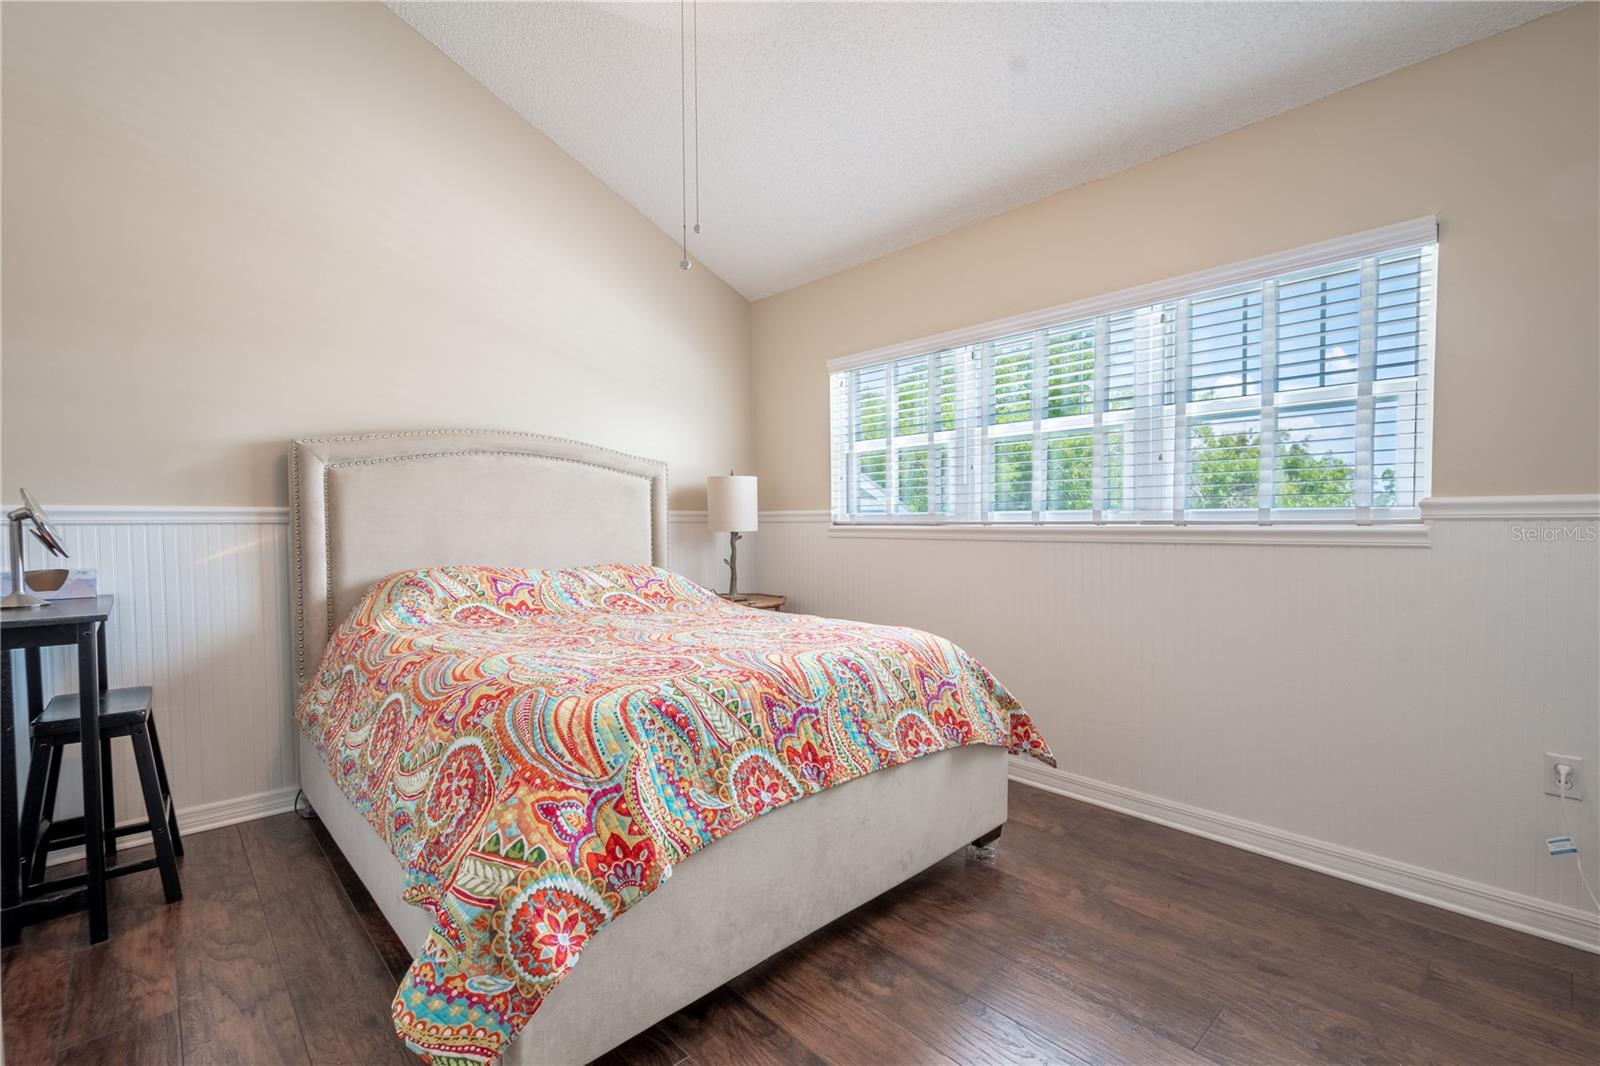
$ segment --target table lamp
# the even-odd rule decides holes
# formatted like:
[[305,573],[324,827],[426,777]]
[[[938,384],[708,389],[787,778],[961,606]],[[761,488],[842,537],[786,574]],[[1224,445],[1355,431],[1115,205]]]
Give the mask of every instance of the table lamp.
[[737,591],[737,543],[742,533],[756,531],[758,527],[757,480],[755,476],[730,474],[725,476],[718,475],[707,477],[707,506],[708,528],[715,533],[728,533],[730,537],[730,555],[724,561],[730,568],[730,581],[726,598],[735,602],[749,599]]

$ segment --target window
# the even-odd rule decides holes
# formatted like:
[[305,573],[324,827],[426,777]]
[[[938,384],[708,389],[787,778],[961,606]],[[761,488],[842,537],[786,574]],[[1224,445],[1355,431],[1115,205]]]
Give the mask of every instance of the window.
[[1436,241],[1434,220],[1425,219],[1253,262],[830,363],[833,519],[840,524],[1152,523],[1364,523],[1417,519],[1428,488]]

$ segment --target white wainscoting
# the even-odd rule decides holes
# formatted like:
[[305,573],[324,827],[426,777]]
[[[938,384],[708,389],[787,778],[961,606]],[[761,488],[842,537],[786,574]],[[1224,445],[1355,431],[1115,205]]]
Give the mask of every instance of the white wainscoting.
[[[297,787],[297,769],[289,709],[291,705],[287,513],[282,509],[53,508],[52,514],[71,556],[65,565],[98,569],[100,590],[118,596],[106,633],[110,685],[154,684],[157,721],[182,828],[190,832],[290,809]],[[128,745],[118,742],[114,760],[119,821],[141,821],[137,779]],[[52,648],[43,654],[45,695],[76,690],[75,652]],[[59,802],[64,811],[80,810],[76,754],[64,766]],[[42,549],[29,538],[28,566],[47,566]],[[19,748],[26,736],[25,711],[18,699]],[[21,657],[13,662],[20,697]]]
[[[1589,798],[1570,807],[1574,833],[1599,856],[1600,705],[1596,661],[1600,546],[1582,536],[1596,524],[1594,498],[1439,501],[1427,546],[1348,547],[1325,543],[1026,542],[831,536],[825,512],[771,512],[741,548],[745,588],[788,594],[794,610],[921,626],[951,636],[983,659],[1029,705],[1063,760],[1059,774],[1019,765],[1018,779],[1570,943],[1600,943],[1570,859],[1548,859],[1541,840],[1561,832],[1556,802],[1537,789],[1545,750],[1584,757]],[[154,683],[174,789],[188,831],[289,809],[296,788],[289,669],[288,522],[282,508],[55,508],[75,564],[99,568],[102,588],[120,597],[108,634],[111,683]],[[673,566],[704,583],[724,588],[726,539],[706,532],[703,513],[672,512],[668,528]],[[118,801],[125,820],[137,815],[131,764],[119,753]],[[66,652],[48,655],[47,692],[73,688]],[[76,777],[63,780],[63,801],[76,794]]]
[[[728,555],[728,533],[713,534],[708,531],[706,513],[702,511],[669,511],[669,565],[674,570],[709,588],[722,592],[727,592],[729,573],[724,561]],[[742,535],[738,550],[741,588],[746,592],[760,591],[753,582],[758,575],[759,535]]]
[[[183,831],[192,832],[291,809],[298,786],[292,703],[288,514],[285,508],[54,507],[49,509],[71,555],[68,565],[97,568],[100,590],[118,596],[108,629],[108,672],[111,685],[153,684],[162,742]],[[669,513],[669,552],[673,567],[698,580],[726,585],[725,541],[706,532],[704,512]],[[126,744],[118,743],[115,765],[119,820],[141,821],[135,772]],[[74,652],[60,648],[43,653],[46,695],[77,689]],[[79,811],[80,782],[75,754],[64,767],[59,801],[64,813]],[[20,749],[26,738],[20,655],[14,663]],[[47,566],[42,549],[28,537],[28,566]],[[741,562],[754,574],[755,554],[744,541]]]
[[1590,948],[1600,945],[1600,930],[1570,858],[1548,858],[1543,839],[1562,832],[1558,800],[1540,794],[1544,752],[1580,755],[1589,774],[1588,799],[1568,806],[1573,830],[1600,875],[1600,778],[1600,565],[1595,497],[1437,501],[1424,544],[1183,540],[1027,541],[913,532],[890,536],[831,532],[826,512],[776,512],[762,515],[760,585],[789,596],[791,610],[915,626],[948,635],[988,664],[1031,711],[1061,760],[1060,772],[1018,763],[1017,779],[1399,893]]

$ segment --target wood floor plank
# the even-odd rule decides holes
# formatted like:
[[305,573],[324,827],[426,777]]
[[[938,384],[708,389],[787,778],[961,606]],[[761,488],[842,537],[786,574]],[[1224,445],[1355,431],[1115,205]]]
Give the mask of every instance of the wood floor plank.
[[1190,893],[1174,893],[1169,884],[1130,876],[1106,888],[1099,898],[1112,905],[1182,931],[1199,943],[1228,945],[1230,959],[1275,974],[1303,968],[1323,983],[1341,987],[1356,983],[1376,983],[1392,988],[1415,987],[1426,978],[1426,966],[1404,955],[1381,956],[1307,918],[1277,913],[1239,896],[1200,896]]
[[[1197,943],[1188,944],[1193,955],[1206,961],[1206,972],[1187,972],[1185,982],[1197,987],[1226,988],[1230,982],[1260,989],[1250,977],[1262,977],[1274,985],[1302,973],[1316,978],[1309,993],[1331,1012],[1339,1011],[1341,997],[1327,995],[1328,969],[1345,976],[1343,1002],[1347,1005],[1360,996],[1384,998],[1393,990],[1408,998],[1408,1012],[1355,1012],[1359,1017],[1399,1024],[1396,1013],[1431,1015],[1441,1039],[1457,1039],[1459,1026],[1433,1004],[1418,1001],[1427,989],[1428,972],[1424,956],[1410,954],[1411,941],[1389,947],[1392,957],[1375,950],[1340,924],[1311,924],[1315,936],[1329,935],[1317,951],[1295,937],[1274,941],[1274,929],[1306,918],[1294,910],[1253,912],[1241,922],[1228,924],[1256,902],[1239,891],[1239,882],[1218,876],[1232,850],[1202,840],[1168,848],[1152,831],[1137,848],[1105,848],[1105,835],[1125,830],[1119,816],[1098,832],[1086,834],[1093,842],[1090,849],[1070,853],[1078,844],[1064,832],[1055,834],[1060,848],[1054,851],[1036,838],[1029,840],[1028,831],[1046,823],[1041,819],[1015,819],[1017,831],[1008,830],[1007,840],[1014,845],[1020,840],[1046,860],[1029,866],[1052,871],[1075,862],[1093,862],[1117,873],[1107,881],[1111,897],[1146,879],[1164,909],[1172,900],[1189,900],[1219,927],[1202,931]],[[1475,1012],[1495,1019],[1486,1024],[1479,1018],[1465,1024],[1472,1041],[1461,1044],[1480,1054],[1498,1045],[1505,1054],[1506,1024],[1515,1022],[1517,1011],[1493,1010],[1500,997],[1516,995],[1515,988],[1527,975],[1513,975],[1510,989],[1503,986],[1488,990],[1489,997]],[[1583,1038],[1557,1023],[1553,1032],[1527,1030],[1510,1042],[1528,1056],[1536,1050],[1521,1037],[1554,1044],[1558,1053],[1569,1054],[1581,1047]],[[1068,917],[1081,941],[1087,923],[1104,916],[1100,898],[1071,909]],[[1283,870],[1294,876],[1313,876],[1338,893],[1355,887],[1265,860],[1270,871]],[[1191,865],[1172,854],[1201,846],[1208,852],[1205,860]],[[1181,925],[1160,913],[1152,923],[1166,934]],[[1541,994],[1553,996],[1565,975],[1547,976]],[[1472,997],[1457,992],[1450,1005],[1456,1008],[1472,1005]],[[1276,890],[1276,882],[1265,877],[1250,888],[1258,893],[1264,883],[1269,894]],[[1183,876],[1198,865],[1208,877]],[[1264,945],[1278,945],[1278,960]],[[1168,957],[1168,965],[1184,963]],[[1267,937],[1260,944],[1249,937]]]
[[1202,1061],[1188,1046],[1140,1023],[1115,1008],[1077,994],[1045,973],[1020,965],[999,972],[975,995],[1085,1062],[1098,1063],[1194,1063]]
[[1303,997],[1260,995],[1230,1004],[1195,1049],[1220,1063],[1251,1062],[1366,1063],[1544,1063],[1573,1064],[1594,1061],[1592,1056],[1551,1051],[1512,1050],[1488,1047],[1474,1038],[1454,1042],[1432,1025],[1410,1024],[1369,1011],[1356,1014],[1320,1003],[1308,1004]]
[[826,1066],[825,1060],[734,992],[725,988],[704,997],[662,1022],[662,1027],[689,1056],[687,1062],[698,1064],[728,1064],[732,1066]]
[[990,973],[1005,961],[989,950],[969,950],[970,938],[938,935],[938,931],[958,927],[959,920],[950,916],[943,900],[948,898],[944,881],[952,876],[948,865],[960,859],[949,859],[840,919],[840,925],[858,929],[892,946],[897,956],[939,977],[948,987],[969,994],[986,981]]
[[393,930],[377,904],[343,855],[320,819],[312,818],[305,823],[317,841],[325,858],[361,921],[364,930],[397,986],[410,968],[413,958]]
[[590,1066],[681,1066],[689,1055],[677,1044],[663,1026],[656,1025],[637,1035],[593,1062]]
[[[1431,1025],[1455,1039],[1473,1039],[1484,1054],[1534,1055],[1538,1047],[1573,1056],[1600,1050],[1592,1029],[1533,1006],[1504,984],[1491,989],[1445,980],[1407,952],[1384,953],[1336,928],[1327,927],[1308,917],[1269,910],[1237,895],[1213,901],[1171,893],[1156,886],[1135,884],[1131,880],[1107,889],[1105,899],[1112,904],[1198,936],[1220,957],[1232,958],[1270,978],[1295,971],[1312,980],[1329,1008],[1354,1003],[1382,988],[1385,1007],[1366,1015],[1370,1022],[1383,1021],[1391,1010],[1403,1015],[1411,1025]],[[1493,1000],[1493,1012],[1482,1012]]]
[[[1452,941],[1424,949],[1402,933],[1390,941],[1375,940],[1365,927],[1327,919],[1314,908],[1285,907],[1274,882],[1249,882],[1223,877],[1191,878],[1175,891],[1173,867],[1151,862],[1148,849],[1143,857],[1132,853],[1104,855],[1100,864],[1119,872],[1095,901],[1072,916],[1074,922],[1096,912],[1101,901],[1144,916],[1164,929],[1184,931],[1207,947],[1205,958],[1215,967],[1232,966],[1277,980],[1291,971],[1313,978],[1318,997],[1332,1009],[1342,1009],[1381,989],[1391,1012],[1432,1024],[1452,1039],[1475,1039],[1479,1048],[1519,1049],[1528,1055],[1543,1046],[1563,1054],[1581,1054],[1596,1046],[1593,1032],[1565,1015],[1559,1005],[1570,997],[1571,975],[1560,968],[1536,965],[1517,955],[1501,955],[1486,967],[1482,949]],[[1048,855],[1052,848],[1025,827],[1016,835]],[[1331,890],[1361,889],[1321,877]],[[1197,865],[1210,869],[1215,856]],[[1051,863],[1065,861],[1066,855],[1055,854]]]
[[805,947],[799,944],[729,982],[729,987],[764,1016],[832,1063],[877,1063],[914,1062],[931,1066],[950,1066],[954,1062],[900,1020],[884,1018],[859,996],[841,993],[822,969],[808,963]]
[[[1203,986],[1185,987],[1171,981],[1162,967],[1141,958],[1137,942],[1118,944],[1067,919],[1087,905],[1088,898],[1065,891],[1035,899],[1030,888],[1005,872],[958,859],[939,881],[928,885],[913,906],[878,919],[886,943],[901,954],[914,953],[923,956],[923,968],[936,975],[974,966],[987,980],[1000,971],[1028,970],[1036,980],[1051,983],[1127,1018],[1129,1022],[1186,1047],[1192,1046],[1223,1004]],[[992,898],[974,885],[988,882],[999,886]],[[974,982],[965,989],[978,995],[982,982]],[[983,905],[969,906],[971,897],[985,899]]]
[[[1316,1031],[1318,1018],[1340,1018],[1341,1035],[1350,1045],[1363,1047],[1365,1056],[1384,1059],[1383,1048],[1396,1043],[1430,1048],[1457,1061],[1531,1061],[1553,1052],[1505,1033],[1500,1015],[1486,1020],[1434,1004],[1377,979],[1362,981],[1338,965],[1325,968],[1313,951],[1285,954],[1281,946],[1273,944],[1270,932],[1230,930],[1224,924],[1192,930],[1164,915],[1148,915],[1097,899],[1088,905],[1093,916],[1102,926],[1122,923],[1126,934],[1140,938],[1151,958],[1164,959],[1176,977],[1188,983],[1207,983],[1227,990],[1229,1007],[1277,1005],[1277,1015],[1297,1018],[1296,1028]],[[1567,1061],[1564,1052],[1556,1060]]]
[[[1420,947],[1430,951],[1459,949],[1461,958],[1477,958],[1485,969],[1503,969],[1515,960],[1563,970],[1593,967],[1596,957],[1579,949],[1547,941],[1472,918],[1308,870],[1088,804],[1080,804],[1043,791],[1014,785],[1011,791],[1012,819],[1070,840],[1092,834],[1104,839],[1145,826],[1140,842],[1104,854],[1109,858],[1146,865],[1172,863],[1195,874],[1201,883],[1251,886],[1270,885],[1272,898],[1281,905],[1356,934],[1380,939],[1391,951]],[[1049,814],[1064,802],[1075,810],[1056,821]]]
[[5,1061],[13,1066],[40,1066],[53,1062],[59,1042],[71,972],[76,953],[69,949],[25,944],[5,949],[3,959],[3,979],[0,983],[0,1001],[4,1010],[4,1039]]
[[[992,878],[994,873],[959,856],[940,864],[939,875],[916,886],[916,906],[897,916],[894,909],[899,889],[844,920],[883,938],[882,943],[895,955],[933,975],[958,974],[970,968],[983,976],[965,986],[973,997],[1080,1060],[1094,1062],[1197,1062],[1190,1049],[1221,1005],[1175,987],[1123,984],[1115,970],[1105,970],[1096,979],[1080,981],[1031,944],[1050,912],[1035,912],[1032,927],[1022,930],[992,926],[988,921],[1014,883],[977,906],[963,907],[964,888],[973,881]],[[949,899],[937,898],[949,890]]]
[[185,896],[177,929],[178,997],[185,1066],[241,1064],[284,1066],[309,1062],[292,1001],[267,923],[243,839],[236,826],[186,837]]
[[176,1013],[167,1013],[100,1036],[62,1051],[57,1060],[58,1066],[172,1066],[183,1061],[180,1026]]
[[[62,1028],[62,1044],[72,1046],[176,1012],[178,1006],[175,937],[181,903],[167,905],[164,899],[158,871],[148,870],[111,880],[106,889],[111,931],[110,939],[75,951]],[[151,848],[123,849],[119,857],[122,862],[141,862],[152,854]]]
[[385,1062],[414,1066],[416,1060],[394,1034],[389,1012],[396,985],[382,960],[378,957],[310,829],[293,813],[241,824],[239,828],[280,965],[310,1058],[318,1064],[362,1064]]
[[996,1064],[1059,1063],[1080,1064],[1084,1061],[975,997],[953,989],[896,956],[886,945],[855,926],[838,924],[805,939],[800,947],[804,964],[822,970],[838,995],[857,997],[870,1004],[881,1017],[907,1027],[934,1048],[958,1062],[982,1062]]
[[1570,1008],[1570,1013],[1585,1024],[1600,1028],[1600,957],[1596,957],[1596,967],[1579,970],[1574,973]]
[[1541,986],[1537,994],[1530,993],[1510,975],[1498,983],[1477,973],[1459,971],[1447,961],[1431,967],[1427,978],[1415,993],[1441,1009],[1465,1012],[1481,1020],[1492,1018],[1495,1025],[1522,1040],[1581,1053],[1590,1049],[1600,1058],[1600,1032],[1592,1021],[1582,1018],[1572,1008],[1573,976],[1566,975],[1566,996],[1558,998],[1552,989]]
[[1402,1049],[1389,1049],[1359,1040],[1360,1029],[1341,1028],[1331,1015],[1319,1020],[1322,1024],[1307,1028],[1259,1003],[1231,1005],[1224,1009],[1194,1049],[1218,1063],[1243,1066],[1280,1066],[1285,1063],[1319,1063],[1340,1064],[1358,1062],[1372,1066],[1407,1061],[1401,1054]]

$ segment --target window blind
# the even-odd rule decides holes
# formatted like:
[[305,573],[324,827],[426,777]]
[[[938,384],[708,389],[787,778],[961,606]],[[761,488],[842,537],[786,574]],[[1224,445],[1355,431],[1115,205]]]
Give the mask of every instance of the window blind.
[[1148,287],[830,363],[832,510],[835,523],[1020,523],[1369,522],[1416,519],[1428,490],[1436,244],[1432,218]]

